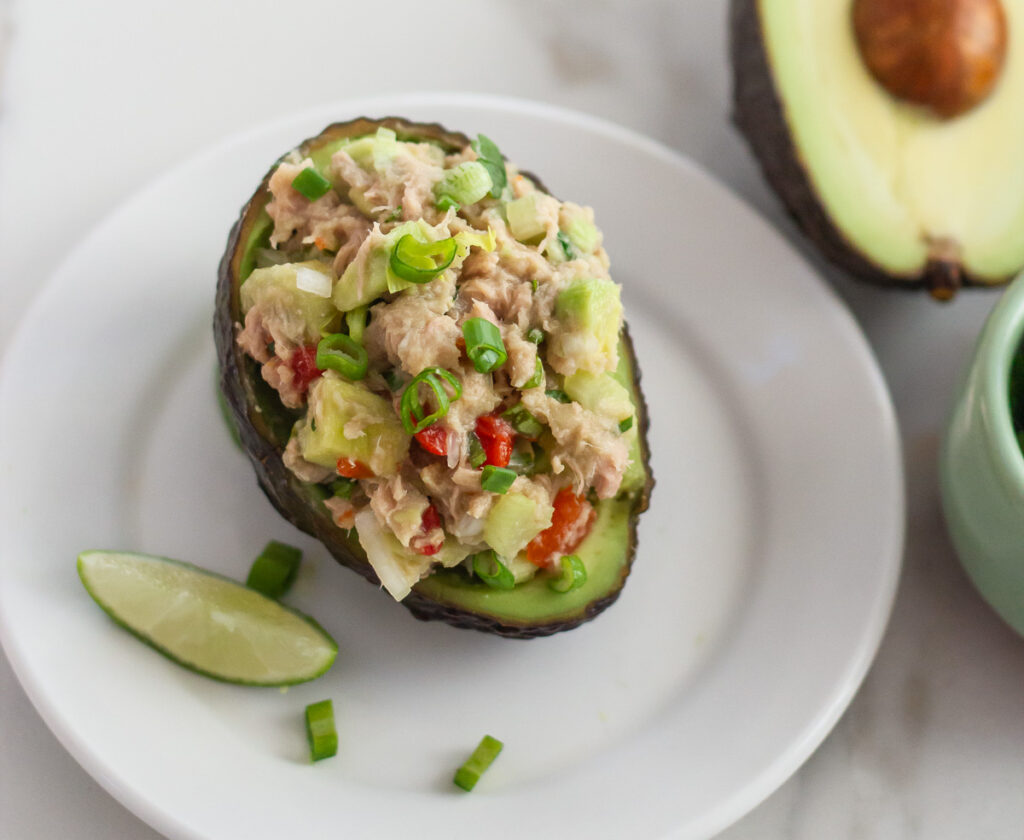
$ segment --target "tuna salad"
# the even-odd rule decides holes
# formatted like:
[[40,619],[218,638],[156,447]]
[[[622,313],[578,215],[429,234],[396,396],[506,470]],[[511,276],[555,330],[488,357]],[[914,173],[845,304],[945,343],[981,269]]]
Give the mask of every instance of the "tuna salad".
[[279,161],[266,182],[268,233],[241,282],[234,340],[287,410],[293,424],[281,459],[299,481],[315,486],[336,528],[354,532],[377,578],[395,600],[405,599],[417,583],[443,567],[488,587],[511,590],[539,576],[560,591],[585,582],[588,568],[574,552],[592,531],[600,502],[637,493],[647,479],[638,444],[638,419],[628,364],[620,358],[623,309],[592,210],[549,195],[534,178],[517,170],[484,135],[456,150],[381,129],[346,139],[316,159],[294,152]]

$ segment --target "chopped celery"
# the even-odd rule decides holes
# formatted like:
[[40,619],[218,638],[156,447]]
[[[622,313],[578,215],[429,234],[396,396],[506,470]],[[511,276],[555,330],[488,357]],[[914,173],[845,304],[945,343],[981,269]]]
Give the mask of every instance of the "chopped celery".
[[434,187],[434,193],[439,199],[445,198],[463,205],[476,203],[488,195],[492,186],[492,181],[487,169],[483,164],[475,161],[467,161],[450,170],[446,171],[443,177]]

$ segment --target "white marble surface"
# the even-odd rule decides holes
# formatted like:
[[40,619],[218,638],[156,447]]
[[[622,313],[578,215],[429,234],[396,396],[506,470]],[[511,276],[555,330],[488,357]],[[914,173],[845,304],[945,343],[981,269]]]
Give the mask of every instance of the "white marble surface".
[[[0,0],[0,347],[5,345],[29,301],[67,250],[120,201],[170,166],[224,136],[278,115],[349,96],[410,90],[466,90],[528,97],[590,112],[644,132],[693,157],[791,235],[791,228],[728,120],[730,106],[724,0],[450,1],[440,6],[402,0],[358,5],[337,0],[290,4],[228,0],[133,1]],[[768,800],[721,835],[724,840],[905,840],[1020,840],[1024,835],[1024,642],[1005,628],[975,595],[959,568],[945,534],[936,487],[936,448],[956,382],[982,320],[996,299],[994,293],[971,293],[943,307],[923,297],[863,287],[832,277],[872,342],[895,399],[905,448],[909,508],[905,568],[892,620],[875,665],[846,715],[812,758]],[[11,840],[153,838],[157,835],[108,796],[62,749],[36,714],[0,653],[0,836]]]

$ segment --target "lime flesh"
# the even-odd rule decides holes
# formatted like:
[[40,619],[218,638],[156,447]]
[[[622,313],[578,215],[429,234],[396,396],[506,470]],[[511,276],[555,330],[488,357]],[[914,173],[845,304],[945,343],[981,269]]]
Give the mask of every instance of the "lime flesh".
[[338,650],[335,642],[314,620],[240,584],[190,565],[165,558],[136,553],[93,550],[78,555],[78,573],[89,594],[117,623],[182,666],[221,681],[252,685],[288,685],[312,680],[330,669]]

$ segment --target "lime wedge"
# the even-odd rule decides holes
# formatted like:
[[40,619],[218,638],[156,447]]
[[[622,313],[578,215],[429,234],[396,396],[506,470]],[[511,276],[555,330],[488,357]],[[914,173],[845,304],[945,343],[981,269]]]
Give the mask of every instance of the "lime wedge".
[[314,620],[238,583],[186,563],[139,553],[92,550],[78,555],[77,570],[86,590],[113,620],[174,661],[195,672],[227,682],[254,685],[285,685],[309,681],[328,671],[337,654],[337,644]]

